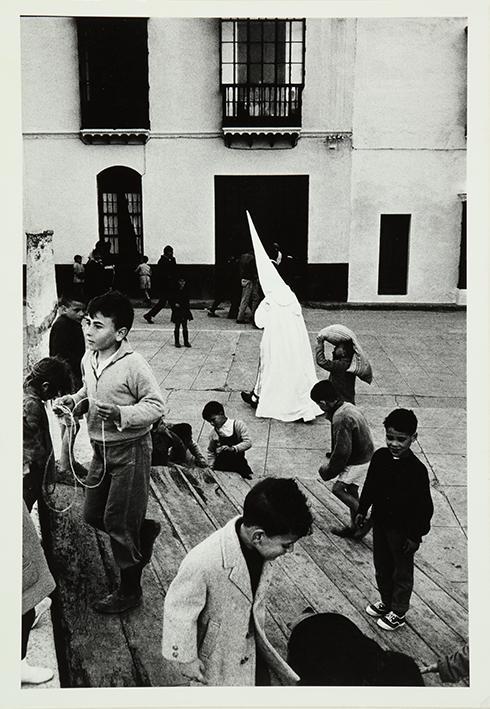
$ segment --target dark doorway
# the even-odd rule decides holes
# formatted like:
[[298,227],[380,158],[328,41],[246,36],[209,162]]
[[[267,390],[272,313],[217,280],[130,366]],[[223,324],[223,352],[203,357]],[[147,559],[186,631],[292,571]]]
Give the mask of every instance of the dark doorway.
[[407,295],[408,271],[409,236],[411,215],[403,214],[382,214],[380,221],[380,236],[378,282],[378,295]]
[[270,175],[266,176],[215,176],[215,252],[216,264],[223,264],[229,256],[242,254],[252,247],[245,210],[249,211],[264,247],[268,250],[274,242],[278,242],[284,257],[289,254],[292,258],[292,281],[298,296],[302,293],[307,260],[308,224],[308,193],[309,177],[305,175]]

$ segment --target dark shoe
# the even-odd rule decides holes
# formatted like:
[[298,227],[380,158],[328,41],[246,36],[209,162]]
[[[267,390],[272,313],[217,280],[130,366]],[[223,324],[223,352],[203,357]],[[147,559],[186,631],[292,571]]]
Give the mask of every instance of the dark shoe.
[[327,459],[329,459],[331,457],[331,453],[330,451],[325,454]]
[[152,555],[154,543],[161,530],[161,524],[151,519],[144,519],[141,530],[141,552],[142,556],[141,565],[145,565],[149,563]]
[[340,537],[347,538],[352,537],[355,530],[352,527],[348,526],[347,526],[339,528],[340,527],[333,527],[330,529],[331,533],[335,535]]
[[212,310],[208,310],[207,313],[208,317],[217,317],[216,313]]
[[381,601],[373,603],[369,603],[365,610],[366,610],[366,613],[372,617],[379,618],[384,616],[389,612],[389,608]]
[[258,398],[254,396],[252,392],[246,392],[242,391],[241,393],[241,397],[244,402],[248,404],[253,408],[256,409],[258,404]]
[[175,342],[175,347],[177,348],[181,348],[180,342],[175,341],[177,342]]
[[250,472],[241,472],[240,475],[243,479],[251,479],[253,478],[253,474]]
[[147,313],[148,314],[144,314],[143,317],[149,324],[153,324],[153,320],[151,316]]
[[353,540],[360,540],[368,534],[372,527],[371,519],[367,519],[362,526],[358,527],[356,526],[352,535]]
[[93,608],[96,612],[104,614],[115,614],[122,613],[138,606],[141,604],[142,596],[141,590],[124,596],[118,588],[115,591],[94,603]]
[[377,625],[383,629],[391,631],[395,630],[405,625],[405,615],[401,616],[398,615],[392,611],[389,611],[387,614],[377,620]]
[[191,344],[187,341],[188,342],[184,342],[184,346],[190,348],[191,346]]

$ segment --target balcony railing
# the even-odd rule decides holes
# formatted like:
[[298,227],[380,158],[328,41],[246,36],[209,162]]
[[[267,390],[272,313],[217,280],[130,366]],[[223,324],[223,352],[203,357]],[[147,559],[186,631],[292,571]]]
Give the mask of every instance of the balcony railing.
[[301,127],[301,98],[302,84],[279,85],[267,84],[252,85],[248,84],[234,84],[230,85],[223,85],[223,127],[297,127]]

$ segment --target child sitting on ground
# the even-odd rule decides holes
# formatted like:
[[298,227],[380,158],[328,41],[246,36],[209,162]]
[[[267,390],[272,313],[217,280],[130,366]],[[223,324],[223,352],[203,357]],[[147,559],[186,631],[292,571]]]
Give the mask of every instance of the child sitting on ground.
[[252,442],[245,424],[240,420],[227,418],[222,403],[215,401],[210,401],[203,407],[202,417],[214,427],[209,439],[207,454],[209,467],[216,470],[238,472],[243,478],[248,479],[252,478],[253,473],[245,457],[245,451],[252,447]]
[[164,403],[159,386],[150,367],[141,355],[133,351],[126,339],[133,323],[134,311],[129,299],[115,290],[94,298],[88,305],[84,329],[88,349],[82,361],[83,387],[73,395],[62,398],[55,404],[66,406],[72,410],[88,399],[87,425],[94,453],[86,481],[84,517],[88,524],[109,534],[114,559],[120,570],[120,584],[117,589],[94,604],[94,610],[101,613],[120,613],[140,605],[142,597],[141,578],[143,568],[150,560],[155,539],[160,531],[160,523],[145,517],[148,501],[151,458],[151,425],[164,414]]
[[[59,314],[51,329],[49,337],[49,356],[59,356],[69,365],[74,387],[77,391],[82,386],[81,371],[81,361],[85,351],[85,343],[81,323],[85,312],[86,306],[79,293],[65,293],[58,299]],[[83,477],[87,472],[85,468],[75,461],[73,452],[76,436],[80,428],[80,415],[75,412],[69,421],[60,417],[61,433],[62,437],[60,459],[58,465],[58,471],[61,475],[61,481],[73,483],[72,470],[78,476]]]
[[165,658],[179,664],[182,674],[194,683],[216,686],[265,686],[271,683],[270,671],[281,684],[292,685],[299,679],[267,639],[265,628],[266,597],[271,579],[274,559],[293,550],[296,541],[311,532],[312,516],[305,497],[293,479],[264,478],[246,494],[243,506],[243,516],[234,518],[190,551],[181,563],[178,573],[168,589],[164,602],[162,652]]
[[424,535],[429,532],[433,509],[427,469],[409,448],[417,437],[417,418],[412,411],[401,408],[391,412],[384,421],[387,447],[380,448],[374,454],[370,463],[360,498],[355,523],[359,526],[364,524],[368,510],[372,505],[373,537],[373,557],[376,580],[381,600],[367,605],[366,612],[377,619],[377,624],[383,629],[392,631],[404,625],[413,587],[414,557]]
[[152,456],[152,465],[157,466],[166,465],[170,462],[179,463],[184,463],[188,462],[189,457],[192,457],[196,466],[205,468],[209,466],[197,443],[193,440],[192,429],[191,425],[187,423],[166,423],[163,417],[154,424],[151,432],[153,449]]
[[29,513],[36,501],[40,498],[44,480],[53,482],[55,467],[52,442],[50,434],[48,417],[45,408],[45,402],[55,397],[68,392],[72,389],[72,381],[69,365],[63,360],[57,357],[47,357],[34,364],[25,378],[23,388],[23,497]]

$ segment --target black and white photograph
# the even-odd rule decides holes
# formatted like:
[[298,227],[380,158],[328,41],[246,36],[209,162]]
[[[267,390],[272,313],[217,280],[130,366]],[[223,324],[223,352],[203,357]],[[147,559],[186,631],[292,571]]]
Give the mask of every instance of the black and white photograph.
[[8,25],[16,34],[12,51],[13,117],[4,138],[18,148],[8,194],[13,193],[15,253],[4,257],[19,348],[3,371],[18,406],[7,415],[18,455],[10,458],[7,536],[16,528],[19,543],[10,545],[4,577],[18,575],[8,618],[16,654],[8,676],[15,706],[490,706],[482,640],[489,632],[488,322],[488,88],[488,3],[263,2],[63,2],[8,5]]

